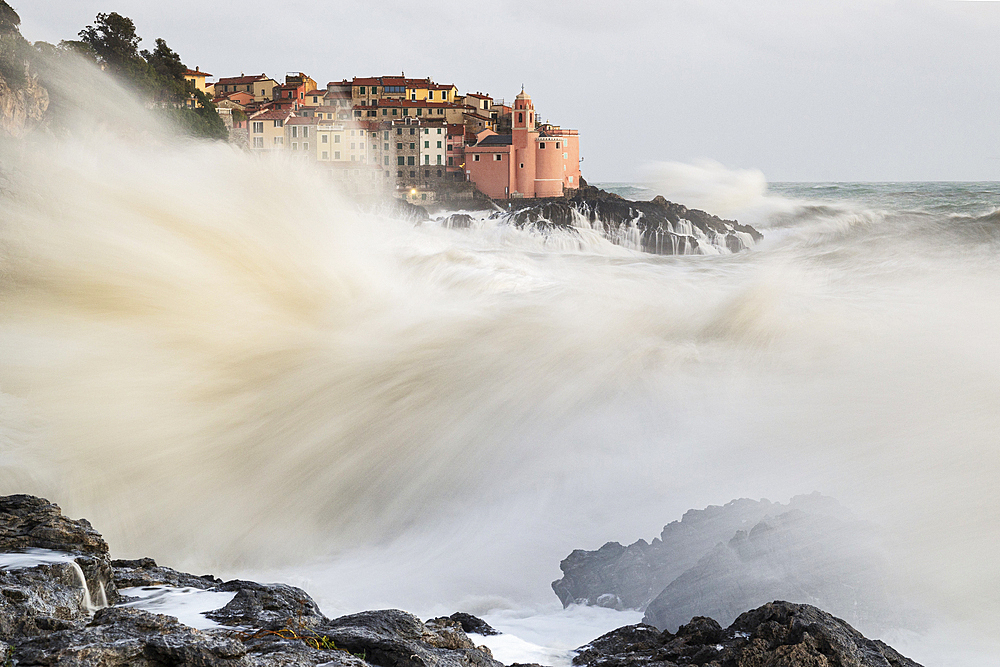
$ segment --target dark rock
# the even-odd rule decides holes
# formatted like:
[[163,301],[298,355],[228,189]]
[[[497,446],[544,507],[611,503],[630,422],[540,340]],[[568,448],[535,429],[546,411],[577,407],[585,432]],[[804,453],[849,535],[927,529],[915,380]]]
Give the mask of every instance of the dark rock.
[[270,630],[279,630],[283,628],[299,628],[312,629],[326,621],[313,599],[301,589],[283,584],[261,584],[249,581],[234,580],[213,587],[212,591],[225,592],[236,592],[236,596],[223,608],[207,613],[206,617],[223,625],[249,627]]
[[665,255],[734,252],[747,248],[762,239],[762,235],[752,227],[733,220],[724,220],[705,212],[668,201],[661,196],[649,201],[631,201],[586,185],[571,198],[511,200],[506,202],[506,209],[495,213],[492,217],[508,220],[518,226],[532,226],[540,230],[555,229],[573,232],[582,224],[597,230],[613,243],[655,254]]
[[671,630],[694,614],[707,614],[729,624],[743,611],[776,598],[815,603],[869,632],[905,626],[908,618],[888,584],[890,567],[879,549],[879,533],[866,523],[796,509],[761,520],[749,532],[739,531],[726,544],[719,544],[697,563],[670,583],[646,608],[644,622]]
[[921,667],[881,642],[869,640],[845,622],[813,606],[778,602],[773,602],[743,614],[724,631],[713,619],[695,618],[681,627],[676,635],[643,624],[624,627],[607,634],[581,648],[572,663],[580,667],[636,667],[650,665],[669,667],[680,665],[711,665],[717,667]]
[[476,648],[462,630],[459,622],[448,619],[447,629],[440,623],[424,624],[412,614],[397,610],[363,612],[335,619],[323,625],[321,631],[335,642],[337,646],[357,655],[362,655],[367,662],[384,667],[501,667],[486,648]]
[[886,560],[881,554],[879,535],[872,525],[859,521],[831,498],[815,494],[794,497],[787,505],[744,499],[685,513],[683,518],[665,526],[659,538],[650,543],[640,540],[627,547],[611,542],[595,551],[574,550],[560,565],[565,576],[551,585],[565,606],[572,603],[646,610],[644,622],[671,631],[694,616],[709,616],[729,624],[743,611],[777,598],[819,604],[871,633],[890,627],[903,627],[910,618],[893,597]]
[[694,565],[717,544],[730,540],[739,529],[747,530],[770,513],[783,510],[785,506],[764,500],[737,499],[723,506],[711,506],[702,510],[688,510],[681,519],[665,526],[659,538],[650,543],[640,540],[626,547],[616,542],[609,542],[596,551],[575,550],[559,564],[564,576],[551,585],[564,606],[575,604],[596,605],[603,594],[613,596],[620,601],[619,608],[643,609],[672,581]]
[[492,636],[502,634],[483,620],[471,614],[463,612],[456,612],[449,617],[451,620],[456,621],[460,624],[464,632],[486,636]]
[[128,588],[158,586],[190,587],[201,589],[207,589],[222,583],[223,581],[211,575],[197,576],[179,572],[170,568],[158,566],[152,558],[143,558],[135,560],[115,560],[111,561],[113,576],[116,586],[121,589]]
[[466,229],[470,227],[472,222],[472,218],[470,215],[462,213],[454,213],[441,220],[441,225],[447,228],[462,229]]

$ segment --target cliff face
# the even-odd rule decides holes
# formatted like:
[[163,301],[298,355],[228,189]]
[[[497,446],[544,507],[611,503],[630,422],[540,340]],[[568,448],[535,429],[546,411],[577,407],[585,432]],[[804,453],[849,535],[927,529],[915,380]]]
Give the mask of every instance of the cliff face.
[[29,59],[32,49],[21,35],[18,28],[20,21],[19,16],[4,0],[0,0],[0,136],[18,137],[42,123],[49,106],[49,96],[47,90],[39,83],[37,74],[31,70]]
[[14,89],[4,78],[0,77],[0,132],[4,136],[16,137],[21,136],[42,123],[49,105],[49,96],[47,90],[39,84],[36,76],[29,75],[23,84]]

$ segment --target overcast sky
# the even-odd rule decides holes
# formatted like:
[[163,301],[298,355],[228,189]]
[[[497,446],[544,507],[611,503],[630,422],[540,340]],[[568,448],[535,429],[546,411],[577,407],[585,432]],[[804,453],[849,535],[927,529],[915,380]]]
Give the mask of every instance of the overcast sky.
[[22,17],[22,33],[29,41],[71,39],[99,13],[115,11],[133,19],[146,48],[162,36],[187,64],[219,76],[264,72],[277,79],[287,71],[304,71],[319,82],[401,72],[457,85],[462,92],[482,91],[510,101],[524,85],[545,120],[580,130],[583,175],[592,181],[633,180],[649,162],[713,159],[731,168],[758,168],[771,180],[1000,180],[1000,2],[936,0],[620,0],[561,2],[514,0],[484,3],[443,0],[401,3],[364,0],[200,2],[177,0],[7,0]]

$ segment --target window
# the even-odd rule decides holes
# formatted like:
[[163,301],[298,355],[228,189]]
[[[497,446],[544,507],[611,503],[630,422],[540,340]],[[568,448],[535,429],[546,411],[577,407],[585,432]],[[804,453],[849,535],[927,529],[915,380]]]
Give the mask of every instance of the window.
[[422,116],[422,108],[417,108],[416,111],[416,115],[418,116]]
[[438,169],[436,173],[438,177],[441,177],[442,175],[442,170]]
[[366,87],[364,86],[360,86],[359,89],[359,94],[361,95],[365,95],[366,93]]
[[328,151],[323,151],[322,154],[322,158],[323,160],[327,160],[329,159],[329,155]]
[[328,113],[327,112],[326,117],[328,120],[332,120],[332,113]]
[[264,133],[264,125],[263,121],[253,121],[253,133]]
[[365,148],[365,142],[360,142],[359,145],[359,149],[364,150]]
[[573,176],[569,176],[568,179],[568,180],[571,184],[573,181]]
[[383,116],[387,115],[388,110],[385,108],[382,109],[382,114]]
[[341,134],[340,136],[339,134],[334,136],[334,143],[341,143]]
[[436,159],[436,163],[439,165],[443,164],[442,163],[442,157],[444,157],[440,154],[437,154]]
[[277,145],[283,145],[283,137],[274,137],[274,144]]
[[350,146],[351,150],[356,150],[356,144],[355,142],[351,142]]
[[427,198],[426,192],[421,194],[421,199],[424,200],[428,199]]
[[412,128],[412,126],[409,130],[409,134],[412,135],[416,134],[415,133],[415,128]]
[[351,161],[353,162],[357,160],[357,157],[355,155],[351,155]]
[[409,171],[409,177],[411,178],[415,178],[415,173],[417,173],[413,170]]
[[384,164],[389,166],[390,160],[389,156],[385,156],[384,159]]
[[387,179],[390,175],[390,173],[389,171],[385,171],[384,174],[384,175]]
[[415,164],[415,157],[413,156],[407,156],[407,164],[411,166]]
[[496,153],[498,154],[494,154],[494,160],[497,161],[502,161],[502,154]]
[[334,154],[334,159],[336,160],[340,160],[341,158],[341,152],[339,151],[335,151]]
[[415,143],[412,143],[412,141],[409,145],[409,149],[411,150],[415,150]]
[[376,86],[372,86],[371,89],[371,94],[373,95],[377,94],[377,88]]
[[397,159],[397,165],[401,166],[404,165],[404,160],[405,160],[404,156],[399,156]]
[[392,115],[394,116],[398,115],[398,109],[394,108],[392,110]]
[[302,143],[303,149],[305,151],[309,149],[309,143],[307,142]]
[[397,135],[401,135],[402,133],[402,128],[397,128]]
[[[389,131],[384,131],[384,135],[383,138],[387,140],[389,139]],[[388,149],[388,146],[385,147]]]
[[384,150],[387,151],[389,150],[389,143],[385,142],[387,143],[384,143]]
[[449,157],[448,160],[448,166],[454,166],[454,159],[453,157]]
[[434,98],[434,91],[429,91],[428,95],[428,99],[431,100]]
[[442,143],[441,141],[437,141],[437,147],[438,149],[442,148]]
[[305,125],[302,129],[302,137],[304,138],[308,138],[309,136],[309,128]]
[[545,149],[546,147],[546,146],[545,142],[540,142],[539,145],[539,149]]
[[427,149],[429,148],[429,141],[425,141],[424,144],[424,148]]
[[403,108],[402,110],[402,114],[403,116],[407,116],[409,113],[409,112],[408,108]]
[[254,147],[257,148],[263,148],[264,144],[264,138],[262,137],[254,137]]
[[293,142],[291,146],[292,150],[294,151],[298,149],[298,144]]
[[294,125],[291,129],[291,136],[294,138],[298,137],[297,136],[297,129],[299,129],[295,126]]
[[480,155],[478,154],[474,154],[473,159],[473,161],[477,161],[476,162],[480,161]]
[[402,178],[403,176],[403,172],[402,170],[398,170],[397,172],[397,176],[398,178]]
[[403,144],[401,143],[397,143],[396,145],[396,149],[398,150],[402,150],[403,148]]
[[430,170],[425,170],[425,177],[430,177]]
[[325,134],[321,134],[321,143],[326,144],[330,143],[329,142],[329,135]]
[[518,123],[523,123],[523,113],[518,113]]
[[274,120],[274,127],[277,128],[283,127],[284,123],[284,121],[279,119],[280,120]]
[[426,155],[425,153],[424,158],[425,158],[424,163],[425,165],[430,164],[430,155]]
[[560,142],[556,142],[555,148],[558,149],[560,148]]

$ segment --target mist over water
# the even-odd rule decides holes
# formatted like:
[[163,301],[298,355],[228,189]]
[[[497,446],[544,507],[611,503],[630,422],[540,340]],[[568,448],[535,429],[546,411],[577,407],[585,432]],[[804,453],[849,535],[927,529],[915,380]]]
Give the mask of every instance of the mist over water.
[[[251,157],[224,146],[173,141],[151,122],[139,133],[106,128],[4,150],[0,212],[0,492],[42,494],[101,530],[117,557],[153,556],[163,564],[233,576],[255,568],[294,579],[316,595],[328,613],[394,605],[421,613],[468,611],[531,615],[558,605],[548,586],[570,550],[651,537],[686,510],[743,496],[780,501],[818,489],[884,527],[895,567],[918,601],[956,632],[989,637],[989,616],[1000,610],[1000,514],[994,491],[1000,474],[1000,353],[994,341],[1000,322],[997,204],[994,186],[938,185],[907,195],[884,185],[868,198],[797,185],[770,191],[761,176],[735,174],[730,181],[752,185],[715,213],[759,226],[766,240],[750,252],[718,257],[656,257],[626,250],[599,238],[548,236],[501,226],[453,230],[365,213],[316,173],[296,162]],[[578,628],[610,627],[606,610],[577,610]],[[711,194],[716,177],[684,185]]]

